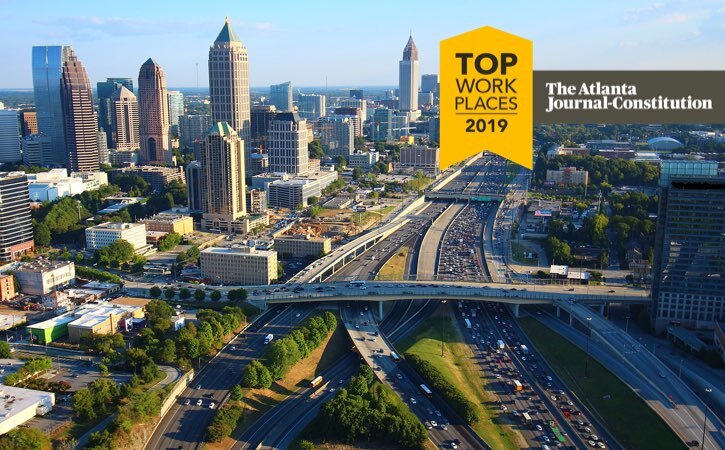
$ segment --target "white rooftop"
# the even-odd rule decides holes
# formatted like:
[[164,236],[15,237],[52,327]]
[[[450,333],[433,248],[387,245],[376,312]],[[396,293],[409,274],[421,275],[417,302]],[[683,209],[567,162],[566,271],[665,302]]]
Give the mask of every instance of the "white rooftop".
[[55,396],[53,393],[8,386],[0,384],[0,431],[3,433],[9,431],[20,423],[13,423],[13,417],[18,414],[30,408],[34,410],[41,405],[45,405],[50,409],[55,403]]
[[70,313],[54,317],[45,321],[30,325],[27,327],[29,328],[41,330],[49,329],[59,325],[66,324],[75,320],[76,318]]

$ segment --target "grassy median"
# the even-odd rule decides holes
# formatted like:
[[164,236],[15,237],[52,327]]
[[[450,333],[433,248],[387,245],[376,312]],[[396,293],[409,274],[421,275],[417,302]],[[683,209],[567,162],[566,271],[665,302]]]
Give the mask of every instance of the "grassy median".
[[379,271],[377,279],[384,281],[402,281],[404,277],[405,273],[407,257],[409,252],[409,248],[405,246],[397,250],[395,255],[388,260]]
[[655,412],[651,409],[626,385],[597,361],[590,358],[588,365],[588,377],[584,378],[585,353],[567,340],[533,318],[523,318],[518,321],[536,348],[563,381],[619,442],[626,448],[632,450],[646,450],[650,449],[667,450],[680,450],[686,448],[677,436]]
[[[484,389],[484,373],[476,363],[472,349],[466,344],[460,331],[453,321],[453,312],[450,307],[451,303],[446,303],[441,306],[435,315],[426,321],[409,337],[396,347],[402,353],[413,353],[435,365],[448,381],[454,384],[469,399],[476,405],[480,419],[472,428],[494,449],[515,449],[528,447],[522,437],[506,424],[508,418],[492,407],[497,397]],[[441,356],[441,339],[443,343],[443,356]]]

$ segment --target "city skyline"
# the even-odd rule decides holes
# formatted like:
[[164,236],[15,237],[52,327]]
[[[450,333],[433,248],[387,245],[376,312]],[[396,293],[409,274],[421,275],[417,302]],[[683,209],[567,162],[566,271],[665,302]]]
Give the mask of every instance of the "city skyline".
[[[268,86],[290,76],[294,86],[324,86],[326,78],[329,86],[396,85],[399,46],[412,30],[421,54],[420,73],[438,73],[438,41],[481,26],[490,25],[532,39],[535,45],[535,68],[540,69],[677,69],[683,66],[695,69],[721,69],[725,67],[725,56],[716,50],[723,48],[725,37],[722,26],[725,10],[720,2],[706,0],[693,4],[648,2],[584,5],[567,2],[548,3],[544,5],[514,2],[489,10],[459,14],[470,2],[462,2],[460,8],[447,8],[440,3],[416,2],[412,10],[410,4],[384,4],[387,14],[382,15],[373,7],[354,12],[346,5],[326,3],[312,11],[281,7],[271,11],[263,5],[223,6],[196,10],[191,6],[164,3],[145,5],[131,1],[122,15],[111,5],[75,1],[76,9],[50,3],[30,11],[26,4],[10,0],[4,2],[2,16],[6,25],[0,33],[9,67],[0,77],[0,88],[31,88],[30,47],[34,45],[72,45],[85,56],[92,85],[108,77],[129,76],[149,55],[165,67],[170,87],[196,87],[196,63],[203,65],[198,72],[200,88],[208,85],[207,73],[203,68],[208,50],[208,36],[217,34],[219,22],[228,15],[235,24],[241,41],[249,49],[251,86]],[[362,29],[375,22],[376,32],[365,36],[366,45],[351,50],[345,39],[326,39],[348,32],[350,20],[358,21]],[[315,49],[314,57],[289,47],[290,39]],[[108,47],[125,49],[108,58]],[[516,13],[523,7],[532,12],[526,18]],[[551,16],[555,12],[557,17],[546,20],[534,19]],[[307,23],[326,24],[308,27]]]

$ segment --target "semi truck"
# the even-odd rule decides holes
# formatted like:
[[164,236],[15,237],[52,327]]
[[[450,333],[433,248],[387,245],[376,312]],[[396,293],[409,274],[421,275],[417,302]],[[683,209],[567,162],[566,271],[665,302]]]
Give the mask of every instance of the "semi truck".
[[464,320],[467,329],[471,329],[472,327],[470,320],[468,318],[464,319]]
[[266,345],[270,343],[274,338],[274,335],[272,334],[267,334],[264,339],[264,344]]
[[513,384],[516,391],[522,391],[523,389],[523,387],[520,381],[518,380],[513,380]]
[[498,340],[497,343],[497,348],[501,350],[503,350],[505,348],[505,344],[504,341],[500,340]]

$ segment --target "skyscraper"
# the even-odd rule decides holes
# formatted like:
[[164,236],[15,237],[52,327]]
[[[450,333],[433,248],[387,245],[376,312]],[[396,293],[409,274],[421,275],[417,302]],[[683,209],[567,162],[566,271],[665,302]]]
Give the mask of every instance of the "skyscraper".
[[318,128],[321,142],[323,146],[325,154],[330,157],[341,156],[347,158],[354,152],[354,125],[352,116],[338,115],[332,115],[321,118],[318,123]]
[[106,132],[107,142],[107,146],[112,146],[113,121],[112,104],[111,98],[113,94],[118,88],[122,86],[126,87],[129,91],[133,92],[133,80],[130,78],[109,78],[104,82],[97,82],[98,112],[98,122],[99,130]]
[[690,176],[684,177],[671,174],[666,185],[661,190],[655,242],[652,295],[655,305],[653,309],[655,330],[659,333],[668,325],[713,329],[716,322],[725,318],[725,279],[722,275],[725,262],[725,177]]
[[403,52],[403,57],[399,64],[399,88],[400,92],[399,99],[399,110],[406,112],[418,111],[419,66],[418,55],[418,51],[411,34]]
[[107,139],[105,131],[100,130],[97,134],[97,142],[98,152],[99,164],[110,164],[110,155],[107,144]]
[[33,233],[30,210],[30,201],[27,178],[24,173],[12,172],[10,173],[0,173],[0,261],[10,261],[19,259],[28,252],[33,252],[34,246]]
[[71,49],[68,60],[63,64],[61,82],[61,98],[67,159],[67,168],[72,172],[99,171],[99,162],[97,142],[98,136],[98,127],[94,107],[93,92],[85,68]]
[[300,94],[298,97],[298,113],[301,118],[308,120],[316,120],[325,115],[326,115],[326,99],[325,95],[309,94]]
[[381,108],[383,107],[374,109],[372,121],[370,125],[370,139],[374,141],[386,141],[392,139],[393,125],[393,111],[387,108]]
[[176,127],[178,132],[179,118],[180,116],[184,115],[184,99],[183,94],[179,91],[168,91],[168,99],[169,121],[172,128]]
[[28,136],[32,134],[37,134],[38,132],[37,116],[36,111],[32,110],[25,110],[20,112],[21,134],[24,137]]
[[203,229],[216,229],[231,233],[233,229],[232,223],[246,215],[245,198],[245,167],[244,154],[242,142],[234,129],[227,122],[216,122],[208,132],[202,149],[200,162],[202,167],[201,191],[203,207],[202,225]]
[[[262,147],[263,148],[268,148],[267,141],[267,135],[270,123],[273,120],[277,113],[275,105],[254,105],[251,109],[251,133],[252,148]],[[246,168],[249,172],[249,167]]]
[[192,149],[195,141],[202,140],[211,126],[211,117],[205,114],[203,115],[183,115],[179,117],[179,131],[181,148]]
[[111,130],[112,136],[110,140],[112,143],[111,148],[118,150],[131,150],[139,148],[139,128],[138,103],[135,95],[128,89],[124,86],[120,86],[111,96],[111,106],[112,126]]
[[268,131],[269,153],[269,167],[272,172],[284,172],[294,175],[305,175],[308,171],[308,152],[307,121],[300,118],[296,112],[278,113],[271,123]]
[[20,138],[19,115],[19,110],[2,109],[0,112],[0,163],[20,161],[21,157],[20,148],[21,150]]
[[60,83],[63,65],[68,60],[71,50],[71,46],[33,46],[32,53],[33,86],[39,133],[47,137],[47,144],[42,147],[43,152],[40,156],[42,164],[59,166],[66,164],[67,159],[64,132],[63,113],[61,103]]
[[139,74],[139,89],[138,102],[140,155],[142,163],[149,164],[161,164],[172,165],[173,163],[169,134],[170,128],[169,123],[168,102],[165,77],[162,68],[150,58],[141,66]]
[[209,51],[209,61],[208,61],[212,124],[217,122],[228,123],[242,142],[245,163],[244,167],[249,167],[250,134],[250,107],[248,61],[247,50],[231,27],[227,18],[224,25]]
[[199,212],[203,212],[203,201],[201,181],[202,173],[202,168],[199,161],[192,161],[186,166],[185,171],[186,182],[188,198],[188,204],[190,211]]
[[275,106],[277,110],[281,112],[286,111],[292,111],[293,107],[292,86],[290,81],[279,84],[270,86],[270,98],[269,103]]
[[421,78],[422,78],[421,85],[421,92],[428,93],[432,93],[437,94],[438,84],[438,74],[423,74]]

